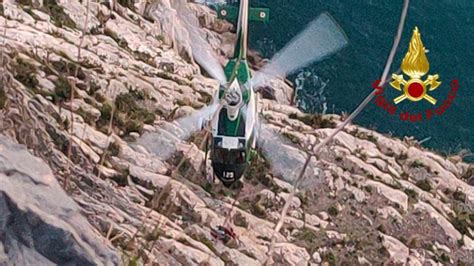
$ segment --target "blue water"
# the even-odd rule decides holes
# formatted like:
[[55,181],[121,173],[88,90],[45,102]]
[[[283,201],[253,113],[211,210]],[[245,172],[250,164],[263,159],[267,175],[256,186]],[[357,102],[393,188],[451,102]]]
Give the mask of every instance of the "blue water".
[[[373,81],[379,79],[389,53],[397,27],[402,6],[402,1],[376,0],[369,1],[337,0],[330,1],[314,0],[273,0],[263,1],[271,10],[271,19],[269,24],[251,24],[251,48],[259,50],[262,54],[269,56],[279,49],[322,12],[327,11],[334,16],[349,37],[349,45],[341,52],[325,60],[306,69],[327,83],[323,99],[327,102],[328,112],[352,111],[372,90],[371,85]],[[449,84],[452,79],[459,79],[460,85],[457,96],[452,105],[442,116],[437,116],[430,120],[416,123],[401,121],[396,117],[390,116],[372,102],[354,122],[358,124],[400,137],[412,136],[420,140],[431,136],[423,145],[445,153],[453,153],[465,148],[474,151],[474,93],[473,89],[474,65],[474,0],[412,0],[401,42],[391,72],[396,72],[407,50],[414,26],[419,27],[424,45],[429,51],[430,73],[438,73],[443,84],[429,95],[438,99],[438,107],[446,98],[450,88]],[[426,101],[415,103],[405,101],[397,106],[401,109],[422,111],[433,106]],[[318,107],[321,103],[303,95],[311,95],[317,87],[310,88],[306,86],[301,100]],[[397,97],[400,93],[387,86],[385,96],[390,99]],[[289,78],[294,80],[295,75]]]

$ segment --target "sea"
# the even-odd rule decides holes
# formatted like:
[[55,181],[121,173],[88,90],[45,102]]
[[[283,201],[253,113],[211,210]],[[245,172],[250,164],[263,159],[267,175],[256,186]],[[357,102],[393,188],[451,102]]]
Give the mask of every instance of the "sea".
[[[320,14],[324,12],[330,13],[344,30],[348,38],[348,44],[343,50],[288,77],[293,83],[298,79],[306,81],[298,95],[299,108],[309,112],[343,113],[352,111],[373,90],[372,83],[380,78],[395,36],[403,4],[402,0],[267,0],[253,0],[250,5],[270,8],[270,21],[266,23],[253,22],[250,26],[250,48],[259,51],[263,56],[270,58]],[[353,123],[401,138],[412,136],[416,139],[422,141],[422,145],[443,154],[451,155],[466,150],[474,151],[474,0],[411,0],[402,38],[390,74],[397,71],[406,52],[415,26],[419,28],[424,45],[429,51],[427,55],[430,65],[430,74],[438,74],[442,84],[429,94],[439,101],[435,106],[426,101],[414,102],[406,100],[397,105],[398,109],[414,114],[440,106],[446,100],[451,89],[450,82],[458,79],[459,85],[456,96],[442,115],[434,115],[431,119],[414,122],[400,120],[399,115],[391,115],[376,105],[374,99]],[[390,100],[399,96],[400,92],[387,86],[384,91],[384,97]],[[465,161],[474,162],[474,156],[465,156]]]

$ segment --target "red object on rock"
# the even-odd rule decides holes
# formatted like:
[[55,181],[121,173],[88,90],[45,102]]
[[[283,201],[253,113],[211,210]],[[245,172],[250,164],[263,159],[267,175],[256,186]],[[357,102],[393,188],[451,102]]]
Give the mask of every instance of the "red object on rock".
[[232,239],[234,239],[236,238],[236,234],[235,233],[231,227],[218,226],[217,229],[211,229],[211,235],[215,238],[226,243]]

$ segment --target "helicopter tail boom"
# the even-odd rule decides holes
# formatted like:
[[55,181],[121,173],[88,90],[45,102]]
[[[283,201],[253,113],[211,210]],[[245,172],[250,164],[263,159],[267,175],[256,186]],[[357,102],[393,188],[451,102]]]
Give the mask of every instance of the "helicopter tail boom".
[[[230,22],[235,22],[238,17],[239,11],[238,7],[234,6],[219,6],[215,8],[219,19],[224,19],[229,21]],[[249,21],[264,22],[269,22],[269,18],[270,10],[267,8],[256,8],[252,7],[250,8],[249,9]]]

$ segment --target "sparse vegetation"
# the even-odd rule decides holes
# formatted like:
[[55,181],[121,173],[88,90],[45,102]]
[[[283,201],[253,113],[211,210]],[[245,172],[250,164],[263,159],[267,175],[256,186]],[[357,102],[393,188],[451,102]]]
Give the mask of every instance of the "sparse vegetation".
[[40,17],[34,13],[32,9],[30,8],[23,8],[23,10],[27,13],[35,20],[40,20]]
[[296,144],[300,142],[300,139],[296,136],[292,134],[287,132],[284,132],[281,134],[292,142]]
[[347,132],[357,138],[367,140],[372,142],[376,144],[377,144],[378,139],[374,135],[370,133],[365,131],[361,131],[357,128],[354,129],[354,130]]
[[367,140],[373,142],[373,143],[377,143],[378,139],[373,135],[372,134],[368,134],[367,136]]
[[8,99],[4,90],[4,88],[0,88],[0,109],[3,109],[6,105],[7,99]]
[[413,168],[421,168],[426,166],[421,162],[419,160],[415,160],[409,165]]
[[[147,98],[143,92],[136,92],[132,91],[132,92],[125,94],[118,95],[115,101],[116,111],[113,118],[113,124],[122,130],[127,134],[131,132],[141,132],[144,124],[150,124],[154,122],[155,118],[155,114],[142,107],[139,103]],[[100,109],[101,115],[97,123],[100,130],[107,133],[107,129],[112,115],[113,107],[111,103],[104,103]]]
[[207,105],[210,104],[213,98],[213,96],[205,92],[197,92],[201,95],[201,99],[199,99]]
[[185,97],[176,100],[176,104],[179,106],[189,106],[194,108],[195,109],[199,109],[203,107],[202,103],[194,101],[187,97]]
[[307,195],[307,191],[301,191],[296,193],[296,198],[297,196],[300,200],[302,205],[305,206],[303,205],[307,205],[309,204],[309,200]]
[[76,24],[75,23],[65,12],[63,8],[59,5],[58,4],[56,0],[43,0],[43,4],[42,11],[43,11],[50,15],[52,20],[55,25],[56,26],[60,28],[67,27],[72,28],[76,28]]
[[409,201],[412,202],[417,202],[418,198],[418,195],[415,190],[409,188],[405,188],[407,189],[404,189],[405,194],[407,194],[409,198]]
[[90,125],[95,123],[95,119],[92,115],[81,108],[80,108],[75,112],[83,118],[86,123]]
[[314,241],[316,238],[316,236],[314,232],[313,231],[306,228],[302,228],[302,230],[298,232],[295,238],[306,242],[314,242]]
[[128,44],[126,40],[121,38],[120,37],[115,35],[115,33],[111,32],[106,28],[104,31],[104,35],[105,34],[112,38],[119,46],[120,47],[124,49],[128,49]]
[[408,159],[408,154],[404,152],[400,154],[395,158],[398,160],[403,160],[401,161]]
[[407,244],[408,247],[413,249],[421,247],[421,241],[419,237],[415,235],[416,236],[411,237]]
[[410,176],[407,172],[403,171],[400,176],[402,179],[407,180],[408,180]]
[[269,188],[274,192],[280,191],[279,187],[274,184],[272,180],[272,177],[268,174],[270,170],[270,164],[259,150],[256,157],[253,160],[245,175],[245,178],[251,181],[253,185],[261,184]]
[[425,191],[430,192],[432,188],[430,183],[427,179],[423,179],[421,180],[420,180],[416,182],[416,186]]
[[466,198],[466,196],[464,192],[460,189],[458,189],[454,192],[453,193],[453,198],[456,200],[460,202],[465,202]]
[[53,99],[57,102],[63,102],[69,100],[71,97],[72,89],[73,89],[69,82],[65,76],[59,76],[56,82],[55,83],[55,94],[53,95]]
[[364,188],[368,193],[372,193],[372,187],[370,186],[365,186]]
[[128,168],[119,172],[119,174],[114,176],[112,179],[120,186],[124,186],[128,185],[128,177],[130,173]]
[[328,208],[328,214],[334,217],[338,215],[339,214],[339,210],[336,208],[338,207],[332,206]]
[[202,188],[212,196],[214,196],[213,187],[213,185],[209,182],[206,181],[205,183],[201,185]]
[[474,215],[463,212],[464,213],[458,213],[457,212],[456,217],[451,216],[450,219],[452,224],[460,233],[464,235],[465,234],[472,237],[470,234],[469,228],[474,228],[474,219],[473,221]]
[[99,84],[93,80],[91,81],[90,82],[88,87],[87,94],[92,96],[96,94],[96,92],[100,90],[101,88]]
[[266,211],[264,206],[262,206],[260,202],[256,201],[252,202],[248,199],[245,199],[240,203],[239,208],[240,208],[245,211],[247,211],[260,218],[265,218],[266,216]]
[[215,247],[213,242],[207,238],[203,236],[202,236],[200,237],[199,237],[198,241],[202,242],[205,245],[210,249],[213,253],[218,254],[218,253]]
[[289,115],[289,118],[299,120],[307,125],[308,125],[315,128],[333,128],[337,125],[336,124],[332,119],[328,117],[318,113],[316,114],[307,114],[299,115],[295,113]]
[[248,228],[248,222],[245,216],[244,216],[239,212],[238,212],[234,215],[233,220],[234,218],[234,224],[241,227]]
[[[85,80],[86,79],[86,75],[82,68],[77,64],[73,62],[67,61],[69,60],[60,59],[60,60],[52,62],[51,65],[58,73],[66,75],[76,75],[74,76],[81,80]],[[67,59],[67,55],[64,54],[63,57]]]
[[382,224],[380,224],[376,229],[381,232],[381,233],[386,234],[385,226]]
[[19,5],[26,6],[31,6],[32,4],[32,0],[17,0],[17,2]]
[[181,237],[177,239],[177,241],[185,245],[190,245],[190,244],[187,240],[186,238],[182,237]]
[[35,90],[38,84],[38,81],[36,77],[37,70],[35,66],[29,62],[21,58],[17,58],[12,65],[13,70],[14,74],[14,78],[24,85],[26,87]]
[[337,260],[335,254],[330,251],[329,251],[322,254],[322,261],[325,262],[329,263],[330,266],[334,266],[337,265]]
[[121,6],[126,7],[132,10],[135,10],[134,3],[136,1],[132,0],[118,0],[118,2]]
[[108,151],[111,156],[118,156],[121,150],[121,149],[120,145],[116,142],[114,141],[109,144]]
[[447,254],[443,253],[442,253],[440,257],[441,262],[445,263],[449,263],[450,262],[450,258]]
[[260,202],[255,202],[252,206],[251,213],[260,218],[266,218],[266,212],[265,207],[260,204]]
[[461,178],[467,182],[472,178],[474,177],[474,166],[471,165],[467,170],[461,177]]

